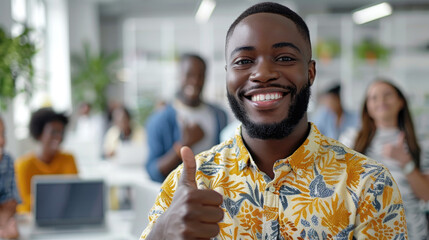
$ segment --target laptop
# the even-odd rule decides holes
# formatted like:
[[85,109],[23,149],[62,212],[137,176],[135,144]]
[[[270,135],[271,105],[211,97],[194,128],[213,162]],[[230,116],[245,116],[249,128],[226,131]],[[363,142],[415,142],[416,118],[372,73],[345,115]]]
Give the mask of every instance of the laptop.
[[33,199],[33,206],[34,226],[32,234],[36,235],[39,234],[65,232],[100,231],[106,231],[106,189],[104,181],[99,179],[81,179],[75,176],[67,176],[51,175],[49,176],[39,176],[33,177],[32,183]]

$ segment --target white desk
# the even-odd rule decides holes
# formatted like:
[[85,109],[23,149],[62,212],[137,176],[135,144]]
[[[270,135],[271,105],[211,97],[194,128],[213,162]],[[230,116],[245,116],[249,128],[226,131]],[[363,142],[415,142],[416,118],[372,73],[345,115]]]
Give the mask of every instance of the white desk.
[[79,232],[79,229],[75,232],[70,231],[68,232],[57,232],[53,231],[48,233],[44,233],[32,234],[34,224],[31,215],[21,215],[17,216],[19,230],[20,232],[20,240],[136,240],[139,236],[131,235],[131,228],[133,224],[134,216],[133,212],[121,212],[108,212],[107,216],[106,231],[101,231]]

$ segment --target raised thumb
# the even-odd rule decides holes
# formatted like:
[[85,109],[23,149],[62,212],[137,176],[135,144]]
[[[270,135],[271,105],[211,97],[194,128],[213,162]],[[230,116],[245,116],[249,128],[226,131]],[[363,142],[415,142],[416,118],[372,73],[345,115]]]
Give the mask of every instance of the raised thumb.
[[181,184],[184,184],[190,187],[197,188],[197,185],[195,180],[196,170],[196,165],[195,158],[194,154],[190,148],[186,146],[185,146],[180,149],[181,156],[183,163],[183,168],[182,175],[180,180]]

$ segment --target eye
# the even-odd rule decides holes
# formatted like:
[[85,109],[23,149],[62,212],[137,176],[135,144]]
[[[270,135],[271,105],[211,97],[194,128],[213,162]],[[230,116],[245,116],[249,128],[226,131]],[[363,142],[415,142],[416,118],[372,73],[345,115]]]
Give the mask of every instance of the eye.
[[278,57],[276,60],[276,61],[283,62],[288,62],[293,61],[296,59],[286,56],[280,56],[282,57]]
[[252,61],[248,59],[242,59],[235,61],[234,64],[237,65],[243,65],[252,63]]

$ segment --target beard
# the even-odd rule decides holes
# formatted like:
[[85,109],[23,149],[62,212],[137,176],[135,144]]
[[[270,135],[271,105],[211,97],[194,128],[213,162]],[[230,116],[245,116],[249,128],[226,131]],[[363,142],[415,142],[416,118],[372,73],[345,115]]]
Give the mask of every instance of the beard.
[[[308,83],[296,94],[296,88],[290,92],[292,101],[289,109],[288,114],[283,120],[277,123],[258,123],[254,122],[250,119],[243,106],[234,96],[229,93],[227,88],[227,95],[229,104],[235,116],[243,125],[250,137],[254,138],[263,139],[281,139],[286,137],[290,135],[304,115],[307,111],[309,101],[311,93],[310,84]],[[244,97],[240,94],[242,99]]]

